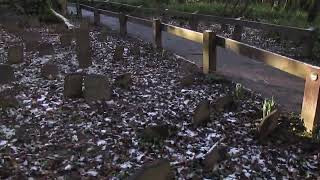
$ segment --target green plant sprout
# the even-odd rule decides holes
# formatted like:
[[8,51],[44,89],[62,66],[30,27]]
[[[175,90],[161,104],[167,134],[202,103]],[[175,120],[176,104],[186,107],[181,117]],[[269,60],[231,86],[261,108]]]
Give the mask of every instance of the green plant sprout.
[[276,106],[276,104],[273,97],[271,98],[273,99],[265,99],[263,105],[262,110],[263,108],[263,118],[264,118],[270,114],[271,112],[275,110]]
[[243,88],[242,84],[238,83],[237,82],[234,94],[236,98],[237,99],[241,99],[243,96]]

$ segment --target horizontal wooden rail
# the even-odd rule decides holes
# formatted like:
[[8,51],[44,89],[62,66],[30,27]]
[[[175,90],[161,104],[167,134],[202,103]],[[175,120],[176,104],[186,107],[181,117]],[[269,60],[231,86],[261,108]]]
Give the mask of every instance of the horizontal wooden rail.
[[203,34],[198,32],[186,29],[171,25],[167,24],[162,24],[162,30],[174,35],[190,40],[199,43],[203,44]]
[[152,27],[152,23],[154,23],[150,20],[145,19],[132,16],[127,15],[128,19],[128,21],[130,21],[134,23],[135,23],[149,27]]
[[304,79],[312,69],[316,70],[320,70],[320,68],[318,67],[312,66],[308,64],[283,56],[255,47],[230,39],[219,36],[217,36],[217,45],[230,50],[240,55],[245,56],[254,60],[262,61],[263,62],[275,68],[276,68],[293,75]]
[[80,3],[80,8],[83,9],[90,11],[94,11],[95,8],[87,5],[81,4]]
[[98,9],[98,12],[101,14],[106,15],[112,17],[118,17],[119,15],[119,13],[114,12],[106,10],[100,9]]

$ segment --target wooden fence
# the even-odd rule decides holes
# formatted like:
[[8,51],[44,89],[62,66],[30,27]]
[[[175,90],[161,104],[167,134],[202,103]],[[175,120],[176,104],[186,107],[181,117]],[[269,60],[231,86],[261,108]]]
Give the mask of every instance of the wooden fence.
[[275,32],[281,34],[281,36],[293,41],[298,42],[302,42],[303,53],[302,55],[306,57],[311,57],[313,53],[314,45],[314,39],[316,38],[317,32],[315,28],[311,27],[308,29],[278,25],[253,21],[243,20],[239,18],[229,18],[209,15],[194,13],[190,13],[178,11],[167,9],[145,8],[141,6],[135,6],[127,4],[120,3],[107,1],[100,1],[94,0],[90,3],[98,8],[99,6],[107,4],[130,8],[130,9],[134,9],[134,12],[151,12],[163,16],[165,20],[167,16],[184,18],[189,20],[191,30],[197,31],[199,22],[202,21],[211,22],[221,24],[222,27],[226,27],[227,23],[235,27],[232,35],[232,39],[239,41],[241,41],[243,29],[245,27],[255,29],[262,30],[266,32]]
[[315,132],[316,128],[320,125],[320,76],[320,68],[283,56],[233,40],[216,35],[213,31],[206,31],[202,33],[167,24],[161,23],[159,19],[151,20],[144,19],[126,15],[125,14],[108,11],[81,4],[77,4],[77,14],[82,14],[82,9],[88,10],[94,12],[95,23],[99,23],[97,18],[102,14],[119,18],[120,30],[121,35],[125,36],[127,33],[127,21],[129,21],[153,28],[154,45],[157,49],[162,47],[162,32],[166,32],[201,44],[203,45],[203,72],[206,74],[216,72],[216,47],[219,46],[223,48],[228,49],[236,53],[250,58],[256,60],[261,61],[270,66],[303,79],[305,79],[305,85],[303,103],[301,114],[308,132]]

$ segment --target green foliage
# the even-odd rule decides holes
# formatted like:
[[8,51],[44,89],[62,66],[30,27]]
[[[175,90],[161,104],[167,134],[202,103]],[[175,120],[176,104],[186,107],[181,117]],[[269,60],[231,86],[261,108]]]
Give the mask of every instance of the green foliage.
[[262,109],[263,111],[263,118],[264,118],[270,114],[270,113],[276,109],[276,104],[273,97],[271,98],[273,99],[265,99],[263,105]]

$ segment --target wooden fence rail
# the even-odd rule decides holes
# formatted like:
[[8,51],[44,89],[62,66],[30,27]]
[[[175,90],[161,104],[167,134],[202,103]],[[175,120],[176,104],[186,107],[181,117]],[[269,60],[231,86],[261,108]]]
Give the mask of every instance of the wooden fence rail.
[[220,24],[224,27],[229,24],[235,27],[232,35],[232,39],[239,41],[241,41],[242,37],[243,28],[245,27],[255,29],[262,30],[266,32],[275,32],[280,33],[282,37],[286,37],[291,40],[298,42],[302,42],[303,52],[303,56],[307,57],[311,57],[313,53],[314,44],[314,40],[317,34],[317,30],[315,28],[311,27],[307,29],[300,28],[280,25],[273,24],[260,22],[245,20],[240,19],[242,18],[229,18],[203,14],[183,12],[169,9],[145,8],[141,6],[135,6],[127,4],[120,3],[107,1],[100,1],[94,0],[92,4],[110,4],[135,9],[135,12],[140,11],[150,12],[154,12],[154,14],[160,14],[164,17],[169,16],[179,17],[189,19],[191,30],[197,31],[199,22],[204,21],[216,23]]
[[[305,85],[303,103],[301,114],[307,131],[314,133],[320,124],[320,67],[314,66],[283,56],[230,39],[218,36],[212,31],[206,31],[202,33],[166,24],[161,23],[160,20],[156,19],[152,21],[150,20],[134,17],[123,14],[118,14],[120,25],[120,34],[126,35],[127,31],[127,20],[131,20],[136,23],[148,26],[153,28],[154,44],[155,48],[161,48],[162,46],[161,40],[163,31],[201,44],[203,45],[203,72],[206,74],[211,73],[216,71],[216,55],[217,57],[216,48],[218,46],[228,49],[236,53],[250,58],[256,60],[261,61],[268,65],[303,79],[305,79]],[[80,4],[79,12],[76,14],[81,14],[81,8],[95,12],[105,12],[105,10],[96,10],[95,8],[86,6]],[[111,14],[116,17],[116,13],[112,13],[108,12],[107,14]]]

